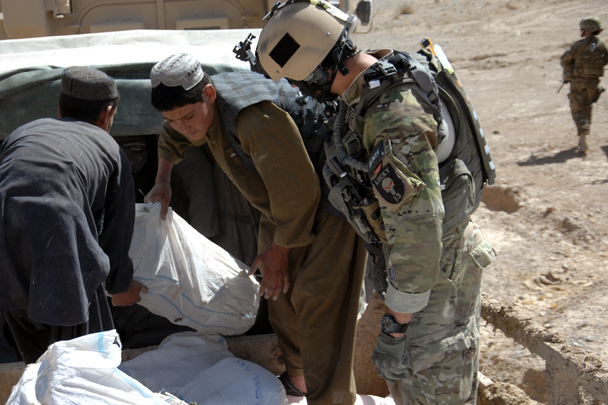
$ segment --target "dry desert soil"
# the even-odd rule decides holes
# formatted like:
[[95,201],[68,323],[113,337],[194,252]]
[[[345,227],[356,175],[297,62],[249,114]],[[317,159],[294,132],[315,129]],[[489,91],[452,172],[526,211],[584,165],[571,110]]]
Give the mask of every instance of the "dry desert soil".
[[[413,52],[419,49],[418,42],[425,37],[442,46],[470,96],[483,125],[497,168],[497,182],[485,190],[484,201],[473,217],[497,252],[497,260],[484,274],[484,291],[501,301],[526,305],[550,331],[559,333],[570,344],[608,363],[608,347],[605,343],[608,320],[608,282],[605,277],[608,267],[608,206],[608,96],[604,95],[594,106],[589,153],[585,156],[576,152],[577,138],[568,103],[568,84],[558,93],[562,76],[560,56],[579,36],[578,22],[585,16],[596,15],[608,24],[608,2],[604,0],[401,0],[374,0],[374,26],[369,34],[354,34],[355,43],[363,49],[392,48]],[[481,372],[492,380],[515,384],[537,401],[546,403],[543,360],[486,325],[482,331]]]

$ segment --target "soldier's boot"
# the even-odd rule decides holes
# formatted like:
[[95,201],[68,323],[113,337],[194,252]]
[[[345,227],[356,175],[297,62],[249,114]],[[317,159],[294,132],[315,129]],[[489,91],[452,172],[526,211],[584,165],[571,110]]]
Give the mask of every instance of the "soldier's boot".
[[586,134],[582,134],[579,136],[579,140],[577,152],[586,154],[589,148],[588,147],[587,140],[587,136]]

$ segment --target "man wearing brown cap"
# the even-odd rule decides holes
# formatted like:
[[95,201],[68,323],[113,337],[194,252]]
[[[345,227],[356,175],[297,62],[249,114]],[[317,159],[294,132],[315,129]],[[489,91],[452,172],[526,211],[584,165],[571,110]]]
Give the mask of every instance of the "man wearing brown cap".
[[183,160],[187,146],[200,146],[206,143],[221,168],[255,208],[261,212],[258,242],[258,255],[251,265],[251,271],[263,270],[260,294],[268,299],[269,320],[277,337],[287,370],[279,377],[288,395],[306,396],[308,404],[333,404],[354,402],[356,393],[352,369],[356,326],[366,255],[362,241],[328,201],[328,190],[320,180],[325,158],[323,139],[326,135],[324,106],[313,100],[303,105],[296,102],[297,91],[285,81],[275,83],[254,72],[233,72],[209,76],[203,72],[198,60],[191,54],[177,54],[160,61],[151,71],[152,104],[166,120],[159,142],[159,167],[155,185],[147,197],[151,202],[161,201],[165,214],[171,197],[170,176],[173,166]]
[[139,294],[143,286],[133,280],[133,266],[128,254],[133,231],[134,215],[134,187],[128,160],[109,133],[119,100],[115,81],[101,71],[86,67],[71,67],[64,70],[61,79],[61,92],[58,109],[59,119],[40,119],[24,125],[13,132],[0,147],[0,269],[2,281],[0,285],[0,311],[4,314],[22,358],[27,363],[35,362],[51,343],[114,328],[106,293],[113,294],[113,305],[129,305],[140,300]]

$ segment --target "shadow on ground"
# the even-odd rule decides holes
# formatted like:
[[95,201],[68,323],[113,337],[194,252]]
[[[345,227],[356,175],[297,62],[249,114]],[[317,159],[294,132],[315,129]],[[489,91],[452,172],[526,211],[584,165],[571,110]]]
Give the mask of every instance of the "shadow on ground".
[[[577,147],[562,151],[561,151],[552,156],[548,156],[539,158],[533,154],[525,161],[516,163],[520,166],[535,166],[548,164],[563,163],[570,159],[579,158],[583,157],[584,155],[576,151]],[[607,154],[608,156],[608,152],[605,151]]]

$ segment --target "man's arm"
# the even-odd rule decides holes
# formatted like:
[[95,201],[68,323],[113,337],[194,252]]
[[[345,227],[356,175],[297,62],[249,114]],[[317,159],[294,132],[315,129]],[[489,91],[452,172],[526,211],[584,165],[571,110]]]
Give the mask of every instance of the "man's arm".
[[[414,313],[420,311],[428,305],[431,290],[438,280],[440,268],[442,229],[444,210],[441,194],[437,159],[432,147],[436,142],[436,124],[430,111],[426,112],[421,105],[426,101],[416,98],[417,92],[409,90],[385,95],[393,101],[368,110],[366,117],[364,139],[369,141],[365,144],[379,145],[385,153],[372,178],[375,193],[380,203],[388,244],[383,247],[388,250],[387,270],[389,281],[385,299],[386,313],[392,315],[398,324],[409,324]],[[387,335],[384,331],[379,334],[372,356],[372,361],[381,376],[390,382],[406,378],[406,369],[410,362],[406,335],[402,333],[391,333]]]
[[161,218],[165,221],[172,195],[171,186],[171,174],[173,166],[173,163],[166,159],[161,157],[158,161],[158,166],[155,184],[148,194],[145,196],[144,201],[155,203],[160,201],[162,206],[161,211]]
[[289,253],[291,249],[272,243],[262,254],[258,255],[251,266],[249,274],[253,274],[258,269],[263,268],[263,278],[260,287],[260,295],[267,299],[272,297],[273,301],[279,298],[281,291],[286,294],[290,287],[289,274]]
[[561,65],[564,69],[565,68],[571,63],[574,61],[575,56],[578,52],[577,51],[578,47],[577,46],[578,42],[574,44],[562,55],[561,60]]
[[[436,124],[429,106],[426,111],[422,106],[426,101],[419,99],[416,90],[401,92],[394,97],[395,101],[388,107],[383,105],[370,109],[366,118],[364,137],[369,140],[376,139],[376,143],[381,143],[383,139],[391,140],[385,148],[385,157],[375,175],[383,182],[371,180],[375,185],[374,190],[381,204],[382,217],[385,224],[388,243],[390,269],[389,274],[389,284],[386,297],[386,305],[393,313],[402,314],[405,320],[413,313],[421,310],[427,305],[431,290],[437,281],[440,269],[439,263],[442,250],[442,226],[444,211],[441,193],[437,159],[432,146],[436,139]],[[410,182],[414,191],[407,192],[400,198],[396,198],[387,182],[393,175],[397,184],[402,177],[404,183]],[[386,168],[389,164],[393,166],[395,175]],[[396,121],[399,125],[395,130]]]
[[132,261],[128,254],[131,243],[134,228],[135,208],[135,198],[134,185],[129,163],[125,154],[120,149],[119,154],[120,161],[116,163],[115,170],[108,182],[108,188],[104,207],[103,228],[98,237],[99,245],[109,258],[110,270],[106,278],[106,291],[111,294],[122,293],[128,290],[132,283],[133,271]]
[[320,190],[319,181],[304,145],[298,128],[288,114],[270,102],[262,102],[243,110],[239,115],[237,125],[239,138],[245,152],[251,156],[255,166],[267,189],[271,212],[270,220],[276,225],[273,245],[257,257],[252,266],[252,271],[263,267],[263,277],[260,293],[263,297],[277,299],[281,292],[286,292],[289,288],[288,254],[291,248],[306,246],[314,240],[312,230],[316,213],[320,198]]
[[111,299],[113,306],[129,306],[133,304],[141,301],[140,293],[148,293],[148,289],[146,286],[135,280],[133,280],[129,289],[125,292],[112,295]]
[[171,199],[171,187],[170,182],[173,165],[177,164],[185,158],[186,148],[193,144],[187,136],[175,130],[165,121],[158,143],[158,154],[159,158],[155,185],[146,196],[144,201],[156,202],[160,201],[162,205],[161,212],[161,219],[165,219]]

